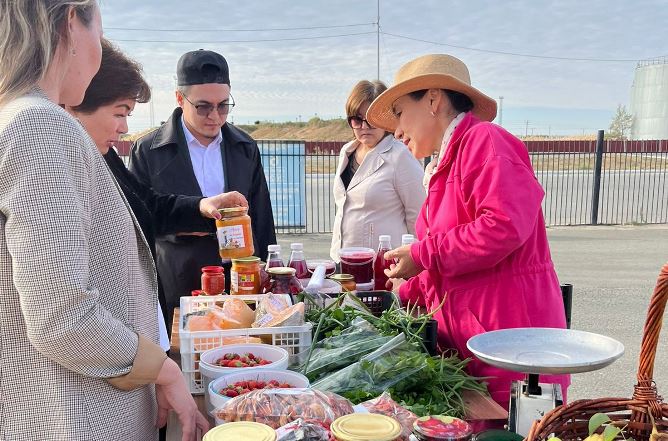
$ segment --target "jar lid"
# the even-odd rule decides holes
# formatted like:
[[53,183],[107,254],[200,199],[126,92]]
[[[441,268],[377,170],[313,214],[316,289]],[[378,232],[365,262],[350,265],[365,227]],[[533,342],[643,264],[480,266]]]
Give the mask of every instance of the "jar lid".
[[293,250],[303,250],[303,243],[291,243],[290,248]]
[[317,266],[322,265],[326,267],[327,268],[335,268],[336,265],[334,261],[329,259],[310,259],[308,260],[307,261],[307,267],[310,269],[315,269]]
[[232,259],[232,263],[235,264],[239,263],[240,264],[245,264],[260,263],[260,258],[255,256],[249,256],[251,257],[238,258]]
[[205,434],[202,441],[218,441],[239,440],[241,439],[251,441],[275,441],[277,437],[275,430],[264,424],[253,422],[232,422],[216,426]]
[[293,268],[289,267],[274,267],[267,269],[266,272],[271,275],[281,275],[285,276],[289,275],[291,276],[295,276],[296,272],[297,271]]
[[363,413],[365,414],[350,414],[336,419],[331,425],[330,429],[332,434],[337,440],[344,441],[394,441],[401,433],[402,429],[400,424],[394,419],[384,415]]
[[348,258],[352,257],[363,258],[369,258],[373,259],[375,255],[375,251],[373,249],[364,247],[348,247],[346,248],[341,248],[338,253],[340,258]]
[[218,273],[222,273],[224,272],[224,268],[221,266],[206,266],[201,268],[201,271],[205,273],[214,273],[214,274]]
[[333,274],[329,276],[329,280],[330,279],[337,281],[345,281],[354,280],[354,276],[350,274]]
[[440,415],[433,415],[418,418],[414,423],[413,427],[416,435],[421,435],[430,439],[439,440],[458,440],[465,439],[471,436],[472,432],[471,426],[465,421],[458,418]]
[[268,245],[268,252],[272,252],[281,251],[281,245],[279,244],[270,244],[272,245]]
[[235,207],[223,208],[218,210],[221,214],[225,215],[226,214],[240,214],[245,213],[248,211],[248,207],[238,206],[239,207]]

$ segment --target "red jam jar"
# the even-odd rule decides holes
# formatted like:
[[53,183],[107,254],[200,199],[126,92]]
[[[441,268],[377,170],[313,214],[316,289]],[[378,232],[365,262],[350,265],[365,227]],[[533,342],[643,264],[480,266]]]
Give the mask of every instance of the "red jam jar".
[[472,428],[466,421],[453,417],[438,415],[428,416],[418,418],[413,425],[413,434],[418,441],[467,441],[471,440],[472,434]]
[[274,267],[266,270],[270,278],[271,282],[268,292],[275,294],[298,294],[303,290],[302,285],[296,277],[296,272],[294,268],[286,267]]
[[341,264],[341,273],[352,274],[357,285],[373,282],[374,272],[374,264],[375,252],[372,248],[356,247],[348,247],[339,250],[339,256]]
[[221,266],[206,266],[201,269],[202,272],[201,281],[202,290],[208,295],[219,295],[224,293],[225,285],[225,279],[224,268]]

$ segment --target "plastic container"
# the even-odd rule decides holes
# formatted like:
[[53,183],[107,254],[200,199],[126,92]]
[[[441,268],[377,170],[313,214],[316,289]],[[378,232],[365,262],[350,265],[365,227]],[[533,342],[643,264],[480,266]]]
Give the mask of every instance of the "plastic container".
[[301,279],[310,277],[310,272],[309,274],[307,263],[304,256],[302,243],[293,243],[290,245],[291,249],[291,253],[289,261],[288,266],[295,269],[297,278]]
[[[289,355],[286,350],[279,347],[263,344],[233,344],[202,352],[199,366],[204,390],[208,390],[210,384],[213,380],[238,372],[245,372],[250,373],[265,369],[278,370],[286,370],[288,366]],[[214,362],[228,353],[234,353],[243,354],[251,352],[255,355],[273,362],[269,364],[252,367],[233,368],[218,366]],[[207,393],[205,397],[205,401],[209,410],[213,410]]]
[[224,268],[221,266],[206,266],[201,269],[202,274],[201,277],[201,290],[207,295],[220,295],[224,293],[225,285],[225,279]]
[[402,428],[398,421],[390,417],[384,415],[368,413],[355,413],[338,418],[331,424],[330,429],[331,433],[337,441],[395,441],[401,434]]
[[341,273],[352,274],[357,284],[361,284],[373,282],[374,273],[373,264],[375,255],[375,251],[371,248],[357,247],[348,247],[339,250],[339,257],[341,265]]
[[262,281],[260,263],[260,257],[251,256],[246,258],[236,259],[232,259],[232,265],[230,273],[231,282],[230,285],[230,294],[235,295],[245,295],[260,294],[262,291]]
[[418,418],[414,423],[413,428],[413,435],[420,441],[467,441],[471,440],[473,432],[471,426],[465,421],[457,418],[439,415],[434,416],[427,416]]
[[[242,337],[253,337],[261,339],[263,343],[285,349],[288,353],[290,362],[298,363],[299,355],[310,348],[312,340],[312,323],[308,322],[303,325],[266,328],[249,328],[228,330],[198,331],[194,332],[185,329],[185,322],[184,318],[187,314],[208,309],[215,304],[220,304],[231,297],[229,296],[183,296],[180,300],[180,310],[179,331],[181,362],[181,366],[189,391],[193,394],[203,394],[206,390],[200,370],[200,357],[203,352],[223,346],[226,339]],[[248,302],[252,308],[265,295],[257,295],[253,296],[240,296],[234,297]],[[291,296],[285,295],[286,299],[292,304]]]
[[246,372],[238,372],[227,375],[214,380],[209,384],[208,389],[209,401],[214,409],[223,405],[232,398],[217,392],[222,389],[237,382],[250,380],[267,382],[271,380],[275,380],[281,383],[287,383],[296,388],[308,388],[310,385],[308,378],[299,373],[287,370],[264,369],[260,371]]
[[219,254],[222,259],[229,259],[247,257],[251,256],[254,252],[253,239],[251,225],[251,218],[247,215],[248,207],[234,207],[218,210],[221,214],[222,218],[215,221],[217,229],[217,235],[219,247]]
[[380,316],[383,311],[390,309],[395,302],[395,297],[393,293],[389,291],[360,291],[358,288],[356,295],[369,309],[374,316]]
[[356,290],[358,291],[362,291],[366,292],[370,291],[374,291],[375,285],[375,281],[370,281],[372,282],[364,283],[356,283]]
[[203,437],[202,441],[231,441],[235,440],[254,441],[276,441],[277,437],[276,433],[273,428],[261,423],[241,421],[243,422],[233,422],[220,425],[208,431]]
[[268,245],[268,253],[267,262],[265,268],[267,270],[270,268],[279,267],[283,267],[285,266],[282,259],[281,254],[281,245],[275,244],[271,244],[273,245]]
[[317,266],[321,265],[325,266],[325,275],[328,276],[336,272],[336,265],[333,260],[325,259],[314,259],[307,261],[307,267],[310,274],[312,274]]
[[379,235],[379,245],[374,262],[374,288],[377,290],[385,290],[388,277],[384,274],[385,269],[390,269],[390,265],[395,263],[394,260],[388,260],[384,258],[384,254],[392,249],[391,240],[391,236],[387,235]]
[[353,276],[349,274],[332,274],[329,279],[339,283],[344,291],[352,292],[356,291],[356,284]]

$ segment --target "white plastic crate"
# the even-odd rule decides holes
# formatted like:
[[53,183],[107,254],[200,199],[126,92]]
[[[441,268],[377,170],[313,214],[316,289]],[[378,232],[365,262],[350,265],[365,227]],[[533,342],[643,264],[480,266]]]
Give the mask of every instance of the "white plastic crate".
[[[250,328],[227,330],[190,332],[184,329],[185,316],[190,313],[206,309],[231,297],[227,295],[215,296],[180,297],[180,316],[179,331],[181,362],[181,367],[190,392],[194,394],[201,394],[205,393],[199,369],[199,359],[201,352],[222,346],[225,337],[259,337],[263,343],[275,345],[285,349],[290,355],[290,362],[295,361],[298,354],[302,353],[311,346],[312,338],[312,323],[306,323],[300,326],[256,328]],[[251,303],[259,301],[263,295],[236,295],[232,297]]]

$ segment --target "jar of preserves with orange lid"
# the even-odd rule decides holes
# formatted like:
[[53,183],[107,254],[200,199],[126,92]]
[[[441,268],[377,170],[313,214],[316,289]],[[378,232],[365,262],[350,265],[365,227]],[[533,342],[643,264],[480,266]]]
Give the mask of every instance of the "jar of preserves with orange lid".
[[216,220],[217,235],[219,246],[219,254],[222,259],[233,259],[247,257],[251,256],[254,252],[253,239],[251,225],[251,218],[247,213],[248,207],[235,207],[218,210],[223,218]]
[[224,268],[221,266],[206,266],[201,269],[202,273],[201,278],[202,291],[207,295],[220,295],[224,293],[225,285],[225,279]]
[[261,276],[260,261],[259,257],[252,256],[247,258],[232,259],[232,265],[230,275],[231,279],[230,290],[230,294],[235,295],[239,295],[260,294],[262,280]]

